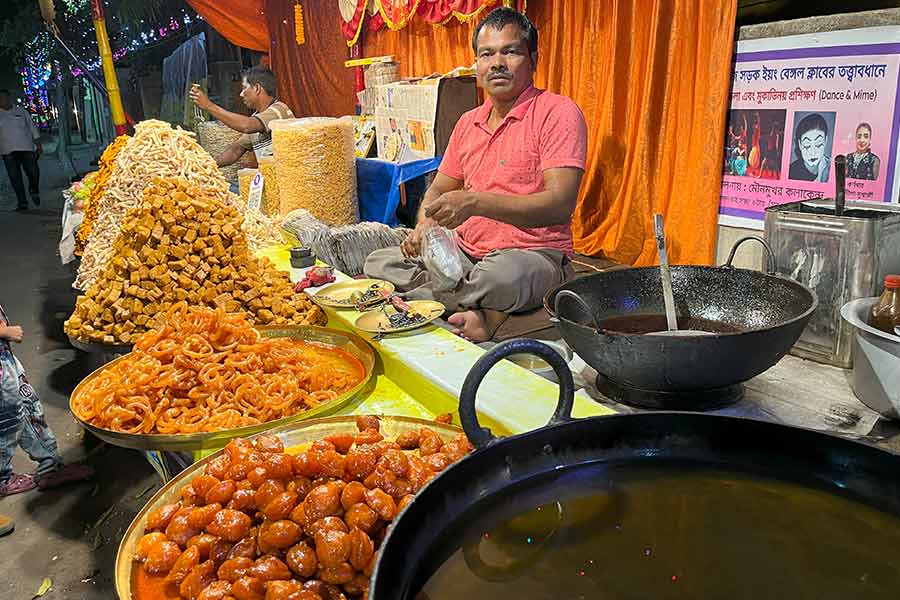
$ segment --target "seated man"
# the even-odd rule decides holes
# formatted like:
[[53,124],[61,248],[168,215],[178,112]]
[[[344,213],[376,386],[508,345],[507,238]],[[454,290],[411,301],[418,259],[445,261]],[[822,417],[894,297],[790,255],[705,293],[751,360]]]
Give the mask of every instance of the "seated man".
[[208,112],[220,122],[234,130],[244,134],[222,152],[220,156],[215,157],[218,166],[222,167],[232,165],[241,159],[246,152],[253,151],[258,159],[272,155],[272,142],[271,123],[276,120],[294,118],[293,113],[287,105],[276,98],[277,88],[277,81],[274,74],[266,67],[256,66],[242,73],[242,89],[240,96],[245,105],[254,111],[251,116],[231,112],[211,101],[197,85],[190,90],[190,97],[197,107]]
[[[392,281],[407,299],[437,299],[455,313],[449,319],[459,335],[476,342],[489,340],[508,314],[538,308],[546,291],[563,282],[569,274],[568,256],[572,251],[570,223],[585,165],[587,129],[582,112],[570,99],[533,87],[533,76],[537,59],[537,31],[527,17],[511,8],[497,8],[475,28],[473,43],[477,58],[477,73],[487,98],[483,105],[463,115],[453,132],[435,180],[426,193],[419,212],[416,228],[400,247],[376,251],[369,256],[364,270],[368,276]],[[448,292],[435,291],[420,255],[423,233],[434,224],[455,229],[465,275],[456,288]]]

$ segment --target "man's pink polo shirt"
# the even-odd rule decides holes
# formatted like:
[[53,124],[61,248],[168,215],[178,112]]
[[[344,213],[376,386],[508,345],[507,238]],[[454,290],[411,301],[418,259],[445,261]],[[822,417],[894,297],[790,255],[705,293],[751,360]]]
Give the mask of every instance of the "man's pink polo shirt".
[[[515,195],[529,195],[543,190],[543,170],[566,167],[586,168],[587,126],[580,108],[569,98],[531,87],[524,91],[502,123],[492,132],[487,125],[492,106],[488,99],[483,105],[464,114],[455,127],[439,169],[441,173],[463,182],[468,191]],[[459,244],[466,253],[477,258],[482,258],[493,250],[512,248],[554,248],[569,252],[573,251],[570,224],[533,228],[523,228],[476,215],[456,229]]]

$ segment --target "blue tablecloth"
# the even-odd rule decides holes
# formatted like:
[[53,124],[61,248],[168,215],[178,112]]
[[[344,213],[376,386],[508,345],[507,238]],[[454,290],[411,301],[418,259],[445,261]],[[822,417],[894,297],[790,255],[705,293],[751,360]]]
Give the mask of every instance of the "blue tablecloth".
[[381,222],[393,226],[397,226],[396,212],[400,202],[400,185],[437,169],[441,161],[441,156],[400,164],[376,159],[356,158],[360,215],[361,221]]

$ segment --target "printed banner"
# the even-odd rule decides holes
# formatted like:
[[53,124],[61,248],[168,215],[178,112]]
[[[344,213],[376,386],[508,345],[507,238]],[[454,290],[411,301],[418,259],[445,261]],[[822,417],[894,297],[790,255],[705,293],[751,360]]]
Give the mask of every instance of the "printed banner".
[[727,122],[719,223],[762,229],[765,207],[816,198],[834,198],[835,188],[834,157],[840,154],[847,157],[846,199],[879,202],[897,201],[897,148],[900,125],[897,108],[900,101],[900,27],[882,27],[869,29],[739,42],[735,62],[730,110]]

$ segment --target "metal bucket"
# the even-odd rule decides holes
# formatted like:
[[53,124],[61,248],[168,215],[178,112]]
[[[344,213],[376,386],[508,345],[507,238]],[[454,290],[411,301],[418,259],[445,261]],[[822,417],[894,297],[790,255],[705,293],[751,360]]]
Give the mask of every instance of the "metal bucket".
[[777,273],[796,280],[813,290],[819,299],[819,305],[802,335],[791,351],[793,355],[844,368],[851,367],[851,346],[852,328],[841,319],[841,308],[847,301],[877,295],[886,274],[900,272],[900,206],[870,202],[848,202],[842,216],[836,216],[834,201],[809,201],[772,206],[765,210],[765,238],[774,250]]

